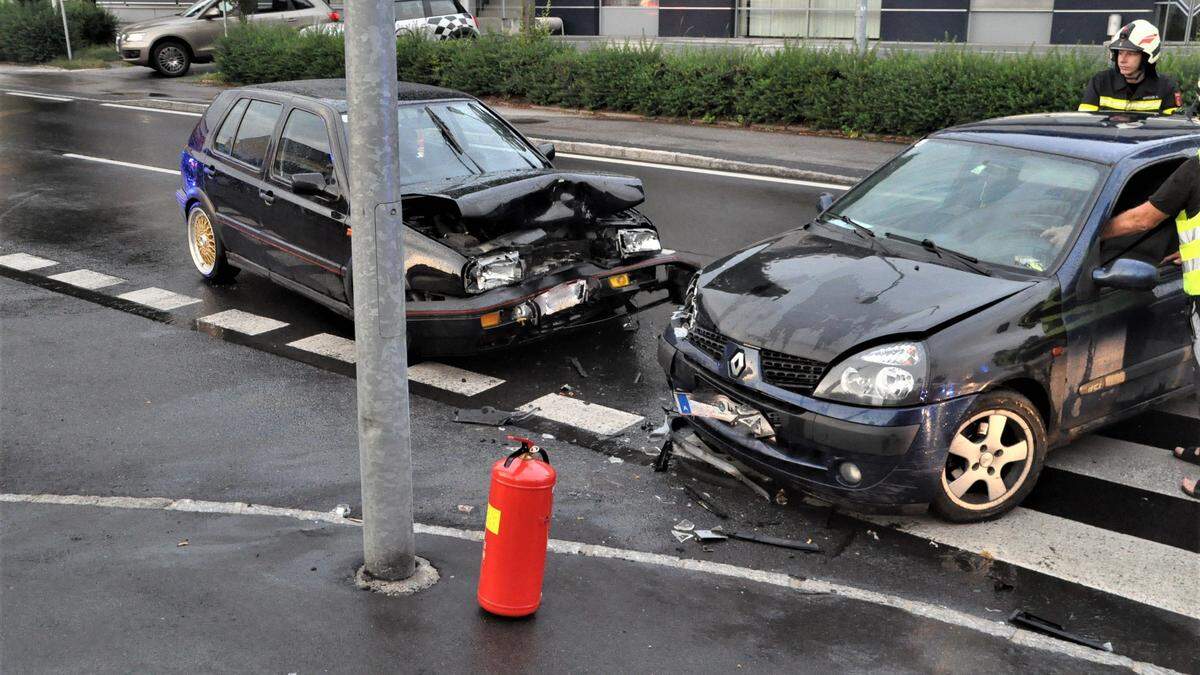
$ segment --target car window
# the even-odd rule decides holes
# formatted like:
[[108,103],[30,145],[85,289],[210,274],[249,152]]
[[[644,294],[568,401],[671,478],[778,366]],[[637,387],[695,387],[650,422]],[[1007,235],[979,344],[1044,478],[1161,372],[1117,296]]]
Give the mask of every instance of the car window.
[[453,0],[430,0],[430,16],[438,16],[462,13],[465,11]]
[[256,100],[251,102],[247,108],[233,145],[232,156],[236,159],[257,168],[262,166],[273,131],[281,110],[282,105]]
[[288,0],[258,0],[255,10],[255,14],[266,14],[284,12],[289,11]]
[[334,169],[329,140],[324,120],[315,114],[301,110],[294,110],[289,116],[283,130],[272,171],[277,176],[289,181],[295,173],[320,173],[328,180],[334,176]]
[[[1106,263],[1117,257],[1132,257],[1157,265],[1178,246],[1173,218],[1166,218],[1154,231],[1103,240],[1100,244],[1100,260]],[[1138,171],[1129,179],[1115,203],[1110,216],[1142,204],[1161,186],[1184,160],[1178,158],[1154,164]],[[1165,271],[1170,272],[1179,269],[1173,265],[1167,265]]]
[[1038,152],[985,144],[929,139],[914,146],[851,191],[835,205],[834,210],[882,234],[891,233],[920,240],[928,239],[986,262],[1038,272],[1048,271],[1057,261],[1079,226],[1106,172],[1102,165]]
[[423,3],[421,0],[402,0],[394,3],[394,15],[396,21],[424,18],[425,14]]
[[313,8],[313,4],[307,0],[291,0],[292,5],[295,10],[305,10]]
[[234,106],[215,136],[213,144],[214,150],[225,155],[232,155],[232,142],[250,99],[240,99]]

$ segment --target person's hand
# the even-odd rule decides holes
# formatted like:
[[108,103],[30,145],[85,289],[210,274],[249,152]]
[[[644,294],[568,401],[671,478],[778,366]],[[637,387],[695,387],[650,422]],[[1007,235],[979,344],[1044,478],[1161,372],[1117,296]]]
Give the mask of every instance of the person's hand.
[[1179,251],[1177,251],[1164,258],[1160,264],[1164,265],[1170,263],[1177,265],[1182,265],[1181,255]]

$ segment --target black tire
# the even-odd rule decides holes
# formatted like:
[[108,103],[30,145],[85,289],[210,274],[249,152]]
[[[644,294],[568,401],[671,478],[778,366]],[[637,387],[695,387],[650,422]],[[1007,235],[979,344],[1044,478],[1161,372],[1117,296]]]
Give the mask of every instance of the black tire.
[[[1045,426],[1040,414],[1028,399],[1017,392],[1002,389],[981,394],[958,423],[939,482],[939,488],[931,506],[935,514],[950,522],[975,522],[997,518],[1014,508],[1032,491],[1042,468],[1047,445]],[[1000,431],[992,433],[998,423]]]
[[232,281],[240,270],[229,263],[224,245],[212,224],[213,218],[199,202],[189,208],[186,224],[186,232],[190,257],[198,273],[210,283],[226,283]]
[[192,57],[189,47],[183,42],[176,40],[165,40],[153,46],[150,56],[151,67],[164,77],[179,77],[185,75],[190,69]]

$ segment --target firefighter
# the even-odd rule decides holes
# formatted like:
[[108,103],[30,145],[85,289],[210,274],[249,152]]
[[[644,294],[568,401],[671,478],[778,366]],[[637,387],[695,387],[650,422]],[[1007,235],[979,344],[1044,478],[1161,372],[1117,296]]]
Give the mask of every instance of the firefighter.
[[[1103,226],[1101,239],[1125,236],[1150,230],[1173,214],[1180,244],[1178,252],[1168,257],[1164,262],[1174,262],[1183,266],[1183,289],[1190,298],[1190,308],[1187,319],[1191,328],[1193,343],[1193,357],[1197,359],[1195,374],[1197,389],[1200,392],[1200,152],[1186,160],[1146,202],[1115,216]],[[1200,465],[1200,447],[1176,447],[1174,455],[1181,460]],[[1185,494],[1199,499],[1198,480],[1184,478],[1180,487]]]
[[1161,41],[1158,29],[1146,20],[1138,19],[1122,27],[1107,45],[1111,53],[1113,67],[1098,73],[1090,80],[1084,91],[1078,111],[1115,111],[1145,113],[1172,114],[1182,105],[1181,91],[1171,78],[1157,74],[1155,65],[1161,54]]

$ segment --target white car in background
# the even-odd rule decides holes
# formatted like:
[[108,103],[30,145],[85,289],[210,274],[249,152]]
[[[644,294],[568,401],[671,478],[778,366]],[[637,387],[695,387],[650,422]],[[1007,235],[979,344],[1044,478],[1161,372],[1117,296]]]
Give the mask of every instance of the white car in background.
[[[405,32],[426,34],[436,39],[478,38],[480,34],[478,23],[474,17],[464,9],[458,0],[397,0],[393,3],[395,22],[395,31],[398,36]],[[303,29],[302,33],[316,31],[340,35],[344,30],[344,23],[339,22],[314,26]]]

